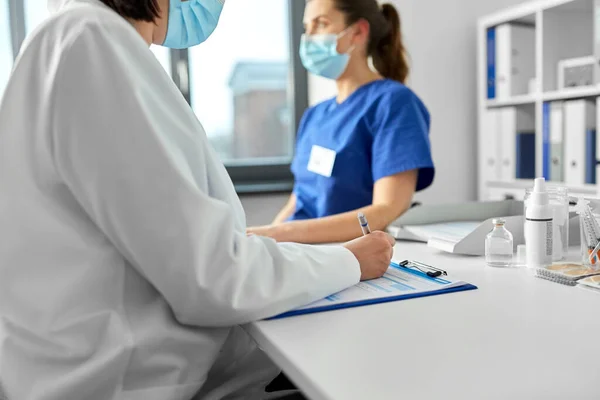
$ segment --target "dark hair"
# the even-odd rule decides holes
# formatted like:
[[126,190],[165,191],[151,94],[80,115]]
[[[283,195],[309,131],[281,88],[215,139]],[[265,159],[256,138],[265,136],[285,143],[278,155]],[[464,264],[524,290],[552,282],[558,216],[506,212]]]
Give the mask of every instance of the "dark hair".
[[346,24],[351,25],[362,19],[366,20],[370,26],[370,36],[367,48],[367,55],[372,57],[374,66],[382,76],[404,83],[409,75],[409,66],[402,36],[400,16],[394,5],[387,3],[380,7],[376,0],[334,0],[335,7],[346,15]]
[[153,22],[160,16],[160,8],[158,4],[158,0],[100,0],[106,5],[125,18],[142,21]]

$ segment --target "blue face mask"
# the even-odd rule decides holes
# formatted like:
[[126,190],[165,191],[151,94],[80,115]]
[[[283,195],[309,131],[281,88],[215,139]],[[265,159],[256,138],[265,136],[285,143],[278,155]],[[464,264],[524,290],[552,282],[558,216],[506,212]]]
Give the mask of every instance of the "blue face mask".
[[303,35],[301,40],[300,49],[300,56],[303,64],[306,69],[313,74],[330,79],[338,79],[346,69],[350,59],[349,53],[354,49],[352,47],[347,53],[343,54],[338,53],[337,48],[339,38],[347,33],[347,29],[338,35],[333,34]]
[[175,49],[183,49],[195,46],[207,40],[210,35],[214,32],[221,14],[225,0],[191,0],[187,1],[175,0],[170,0],[167,34],[163,46]]

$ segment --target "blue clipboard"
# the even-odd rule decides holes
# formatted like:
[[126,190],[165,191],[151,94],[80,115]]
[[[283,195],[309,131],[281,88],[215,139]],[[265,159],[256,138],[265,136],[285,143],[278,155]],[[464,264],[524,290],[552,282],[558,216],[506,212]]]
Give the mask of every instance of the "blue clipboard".
[[[450,288],[442,289],[428,292],[410,293],[387,297],[364,300],[339,304],[326,305],[307,309],[300,309],[289,311],[267,319],[268,320],[272,320],[315,313],[325,312],[343,309],[366,306],[376,304],[399,301],[423,297],[426,297],[465,291],[478,289],[475,285],[469,284],[467,284]],[[409,272],[419,275],[423,275],[423,274],[413,271]]]

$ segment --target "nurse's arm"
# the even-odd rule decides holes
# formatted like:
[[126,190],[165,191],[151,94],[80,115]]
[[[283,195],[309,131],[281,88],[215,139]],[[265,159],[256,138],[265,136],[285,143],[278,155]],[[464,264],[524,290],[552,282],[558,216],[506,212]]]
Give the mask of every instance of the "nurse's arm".
[[292,193],[288,201],[278,214],[274,220],[272,224],[277,225],[285,222],[291,217],[295,210],[296,206],[296,197],[294,193]]
[[379,179],[374,186],[373,203],[366,207],[349,212],[324,218],[289,222],[271,227],[266,234],[281,242],[294,242],[311,244],[320,243],[330,243],[345,242],[363,234],[357,221],[357,212],[363,212],[367,217],[372,230],[383,230],[410,207],[416,189],[418,170],[412,170]]

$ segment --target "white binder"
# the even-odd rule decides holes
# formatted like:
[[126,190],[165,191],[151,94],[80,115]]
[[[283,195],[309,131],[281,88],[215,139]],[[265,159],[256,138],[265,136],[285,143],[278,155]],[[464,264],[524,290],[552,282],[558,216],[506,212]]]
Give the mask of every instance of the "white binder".
[[563,137],[564,125],[563,102],[553,102],[550,106],[550,175],[550,180],[558,182],[562,182],[564,179],[564,152]]
[[501,116],[500,109],[491,109],[485,111],[483,115],[483,122],[482,127],[483,131],[481,136],[485,141],[485,145],[480,146],[481,152],[480,163],[481,178],[485,181],[495,181],[500,180],[500,156],[501,120]]
[[585,178],[586,156],[585,148],[586,144],[586,133],[588,129],[596,129],[596,112],[594,108],[595,104],[586,100],[573,100],[564,102],[564,170],[565,184],[573,186],[581,186],[585,184]]
[[535,28],[531,26],[512,24],[503,24],[496,27],[496,99],[506,99],[516,95],[527,94],[529,91],[529,83],[531,79],[535,78]]
[[517,109],[513,107],[509,107],[501,110],[501,169],[501,175],[500,176],[502,181],[510,181],[516,179],[516,145],[517,123]]

